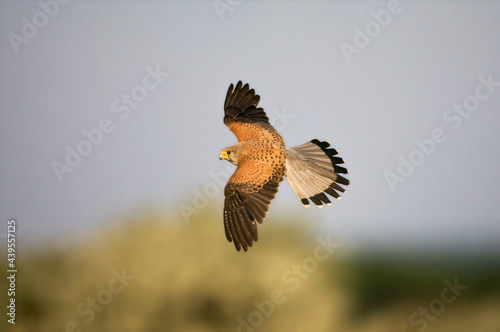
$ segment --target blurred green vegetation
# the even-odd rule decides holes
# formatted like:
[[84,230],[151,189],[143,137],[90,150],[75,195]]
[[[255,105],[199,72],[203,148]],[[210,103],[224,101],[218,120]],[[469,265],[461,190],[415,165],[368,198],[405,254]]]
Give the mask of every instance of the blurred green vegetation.
[[403,255],[388,251],[383,251],[374,253],[366,253],[345,262],[344,266],[346,273],[340,283],[351,290],[356,303],[351,312],[355,317],[362,316],[378,308],[391,305],[402,300],[410,300],[424,303],[440,295],[441,290],[446,286],[442,281],[447,280],[451,282],[457,277],[458,284],[468,286],[464,293],[467,301],[479,303],[490,298],[500,298],[500,255],[496,253],[476,253],[471,256],[462,256],[449,252],[445,254],[425,253]]
[[[308,226],[310,220],[297,222],[290,218],[273,216],[260,226],[260,241],[246,253],[235,251],[233,246],[225,240],[220,213],[206,209],[187,224],[175,217],[146,213],[138,217],[111,222],[109,228],[95,236],[75,241],[64,240],[50,244],[23,245],[18,249],[16,297],[16,325],[7,324],[5,314],[0,325],[3,331],[140,331],[152,332],[161,331],[205,332],[214,331],[414,331],[500,331],[500,263],[498,256],[488,255],[462,257],[429,252],[418,255],[399,255],[386,251],[352,254],[342,240],[331,235],[331,240],[342,244],[322,262],[314,258],[318,235]],[[446,280],[453,282],[455,276],[467,289],[430,321],[411,324],[409,317],[421,308],[428,308],[432,300],[440,298]],[[116,273],[130,276],[125,285],[116,280]],[[7,278],[2,278],[0,285],[3,295],[8,287]],[[274,292],[280,293],[278,304],[273,302]],[[87,301],[97,297],[96,309]],[[0,265],[4,272],[7,268],[4,259]],[[7,298],[2,296],[3,309],[7,304]],[[294,269],[301,267],[300,276]]]

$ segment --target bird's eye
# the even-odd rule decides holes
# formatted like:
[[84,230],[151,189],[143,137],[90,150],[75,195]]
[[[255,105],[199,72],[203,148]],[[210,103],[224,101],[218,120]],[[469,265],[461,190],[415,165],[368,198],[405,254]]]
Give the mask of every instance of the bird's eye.
[[231,151],[227,151],[226,154],[229,155],[231,154]]

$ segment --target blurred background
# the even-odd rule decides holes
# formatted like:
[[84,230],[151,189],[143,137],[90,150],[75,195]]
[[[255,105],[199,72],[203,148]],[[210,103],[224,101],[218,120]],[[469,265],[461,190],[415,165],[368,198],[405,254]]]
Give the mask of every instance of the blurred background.
[[[249,0],[165,1],[0,1],[0,244],[4,259],[0,260],[1,273],[7,277],[7,220],[16,219],[16,325],[7,323],[9,279],[1,278],[2,330],[15,331],[500,331],[500,178],[499,174],[500,122],[500,5],[494,1],[253,1]],[[261,97],[261,105],[290,148],[317,137],[331,142],[345,160],[351,183],[342,199],[323,209],[304,209],[285,180],[259,233],[259,241],[247,253],[237,252],[225,239],[222,221],[223,186],[235,167],[218,159],[221,150],[237,141],[223,123],[223,102],[229,83],[248,82]]]

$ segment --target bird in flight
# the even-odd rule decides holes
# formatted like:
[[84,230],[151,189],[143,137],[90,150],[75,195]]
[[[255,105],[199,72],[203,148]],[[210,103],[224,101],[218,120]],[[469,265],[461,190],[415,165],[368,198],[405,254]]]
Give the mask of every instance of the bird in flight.
[[224,124],[235,134],[239,144],[228,147],[222,150],[220,157],[234,164],[237,168],[226,184],[224,191],[225,198],[224,207],[224,227],[227,240],[234,243],[237,250],[247,251],[258,238],[257,223],[262,223],[277,192],[279,184],[286,176],[292,188],[304,206],[309,207],[309,199],[320,208],[323,204],[332,205],[327,194],[337,199],[341,199],[339,192],[344,193],[345,189],[339,185],[349,185],[349,180],[340,175],[349,173],[347,169],[338,165],[344,163],[344,159],[337,157],[338,151],[330,147],[330,142],[314,139],[294,148],[287,149],[283,139],[271,124],[263,109],[257,106],[261,98],[247,84],[243,85],[240,80],[236,85],[230,84],[224,104]]

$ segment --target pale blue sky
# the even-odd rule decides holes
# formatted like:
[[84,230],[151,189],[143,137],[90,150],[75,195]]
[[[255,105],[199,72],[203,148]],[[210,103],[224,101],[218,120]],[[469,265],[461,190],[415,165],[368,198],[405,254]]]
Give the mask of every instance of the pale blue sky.
[[[316,137],[332,142],[346,162],[352,184],[342,200],[327,208],[304,210],[287,183],[283,183],[266,222],[283,211],[304,217],[306,223],[316,222],[318,228],[357,242],[391,243],[398,245],[479,245],[500,240],[499,206],[500,86],[495,88],[455,130],[443,117],[447,110],[474,95],[481,76],[500,83],[500,3],[484,1],[401,2],[396,13],[348,63],[340,47],[342,42],[354,45],[356,30],[376,21],[370,12],[387,9],[389,1],[318,1],[243,1],[219,18],[212,1],[72,1],[60,7],[16,53],[9,40],[9,32],[23,37],[23,19],[44,18],[36,1],[2,1],[0,11],[0,139],[0,220],[16,216],[25,239],[67,236],[99,229],[111,218],[146,206],[175,211],[180,220],[179,204],[191,205],[194,192],[211,182],[210,172],[222,172],[229,166],[218,159],[220,150],[237,142],[222,122],[222,105],[228,85],[242,79],[255,88],[269,117],[285,112],[290,115],[289,121],[275,120],[290,148]],[[429,138],[434,128],[441,128],[448,138],[402,183],[397,183],[393,193],[383,175],[387,172],[397,173],[399,155],[406,158],[417,149],[414,141]],[[94,129],[107,117],[114,128],[60,183],[51,166],[53,162],[65,163],[66,145],[75,148],[85,137],[81,131]],[[124,94],[139,93],[149,68],[168,73],[123,120],[111,105]],[[209,202],[216,208],[222,208],[223,192]]]

